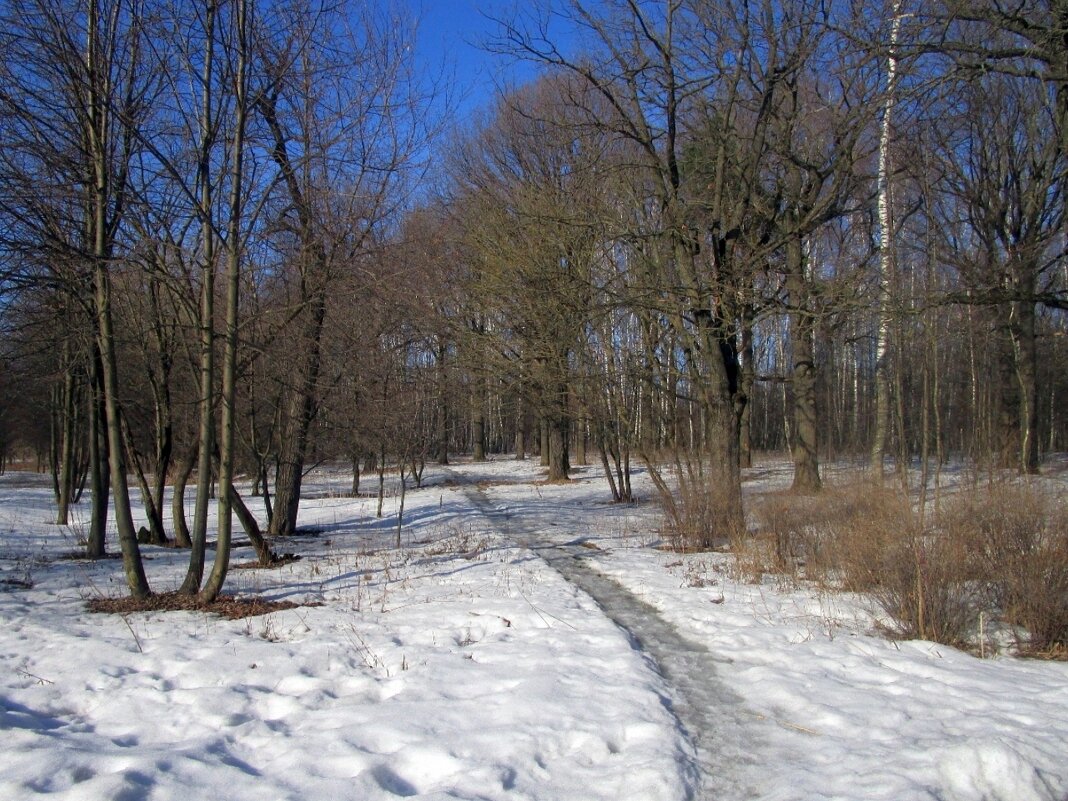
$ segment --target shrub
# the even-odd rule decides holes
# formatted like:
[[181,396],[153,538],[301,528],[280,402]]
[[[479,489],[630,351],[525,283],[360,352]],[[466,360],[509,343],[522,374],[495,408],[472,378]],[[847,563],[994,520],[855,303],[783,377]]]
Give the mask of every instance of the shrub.
[[667,476],[647,458],[646,462],[664,510],[666,536],[672,548],[679,551],[713,549],[736,541],[745,536],[745,523],[734,514],[729,489],[713,479],[714,473],[696,454],[682,455],[677,454],[675,463]]
[[1068,505],[1054,500],[1033,487],[1014,483],[961,493],[948,506],[942,518],[943,526],[948,536],[968,543],[971,560],[971,575],[983,588],[988,606],[1002,613],[1006,621],[1017,627],[1020,652],[1038,655],[1063,655],[1068,647]]
[[1015,628],[1020,653],[1068,658],[1068,502],[1055,500],[1034,487],[1011,483],[971,489],[956,494],[937,517],[936,525],[924,528],[906,497],[889,489],[858,483],[807,497],[781,493],[766,496],[755,505],[754,514],[759,524],[759,535],[738,544],[738,570],[751,579],[769,571],[798,576],[867,595],[890,617],[892,634],[962,646],[974,635],[980,612],[1003,619]]
[[979,610],[974,587],[969,583],[967,551],[957,539],[938,533],[924,531],[908,500],[895,491],[861,483],[828,490],[814,497],[784,495],[766,498],[756,512],[765,532],[775,542],[776,570],[795,570],[803,565],[805,577],[870,596],[891,619],[890,631],[898,636],[927,639],[954,645],[964,644],[977,619]]
[[964,647],[975,628],[981,607],[973,586],[968,582],[966,569],[967,559],[958,542],[947,536],[912,531],[890,545],[883,558],[881,580],[870,590],[870,594],[893,620],[896,633],[904,637],[924,639]]
[[788,493],[770,493],[760,498],[753,506],[753,514],[759,530],[770,542],[768,569],[796,576],[803,572],[806,578],[819,580],[825,578],[822,568],[826,566],[825,550],[828,506],[826,502],[827,496],[796,495]]

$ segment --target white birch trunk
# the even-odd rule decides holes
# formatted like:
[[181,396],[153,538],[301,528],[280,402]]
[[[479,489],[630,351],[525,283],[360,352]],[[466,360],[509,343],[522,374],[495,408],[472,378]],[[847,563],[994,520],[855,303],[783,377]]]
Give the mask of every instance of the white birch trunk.
[[879,146],[877,187],[878,193],[878,217],[880,248],[878,285],[876,303],[877,324],[875,362],[875,416],[870,462],[871,472],[875,478],[881,480],[883,473],[883,455],[886,443],[890,409],[888,367],[890,328],[889,298],[893,261],[892,242],[893,238],[890,184],[889,152],[898,68],[897,51],[903,15],[900,11],[904,0],[893,0],[887,72],[886,97],[884,104]]

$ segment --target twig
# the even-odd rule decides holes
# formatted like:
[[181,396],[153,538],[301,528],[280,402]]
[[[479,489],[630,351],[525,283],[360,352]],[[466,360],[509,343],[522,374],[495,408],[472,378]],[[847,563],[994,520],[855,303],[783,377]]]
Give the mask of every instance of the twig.
[[[520,595],[538,615],[547,628],[551,628],[551,624],[546,619],[541,610],[537,607],[525,596],[521,590],[516,590]],[[576,627],[567,621],[560,618],[546,611],[544,614],[564,624],[573,630],[577,630]]]
[[15,672],[20,675],[36,680],[39,685],[53,685],[54,682],[39,676],[28,671],[16,668]]
[[753,712],[749,712],[750,715],[761,721],[771,720],[776,723],[786,728],[815,736],[820,736],[820,732],[788,721],[773,717],[769,717],[760,713]]
[[819,732],[813,729],[808,728],[786,721],[775,719],[775,722],[784,727],[815,736],[820,736]]
[[132,635],[139,652],[142,654],[144,653],[141,641],[128,619],[128,615],[122,613],[120,616]]

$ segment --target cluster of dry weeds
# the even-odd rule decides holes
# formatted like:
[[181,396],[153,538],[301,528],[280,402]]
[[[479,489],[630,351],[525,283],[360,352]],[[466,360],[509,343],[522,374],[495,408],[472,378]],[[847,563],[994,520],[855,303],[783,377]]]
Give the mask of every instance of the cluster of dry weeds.
[[[872,599],[888,618],[890,635],[925,639],[979,651],[985,642],[984,630],[995,624],[1007,632],[1021,655],[1068,658],[1068,503],[1026,483],[1009,482],[960,489],[923,516],[901,490],[857,481],[810,496],[771,492],[755,500],[750,510],[756,529],[735,535],[731,544],[740,576],[755,581],[769,574],[817,584],[824,589],[861,593]],[[687,508],[687,527],[676,531],[676,539],[683,544],[689,531],[715,525],[716,505],[714,492],[693,503],[682,502]]]

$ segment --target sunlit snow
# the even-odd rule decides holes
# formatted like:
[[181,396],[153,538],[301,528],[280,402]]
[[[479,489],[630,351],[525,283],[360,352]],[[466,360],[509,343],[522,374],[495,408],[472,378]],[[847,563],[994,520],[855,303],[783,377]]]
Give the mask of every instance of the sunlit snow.
[[[537,464],[504,459],[428,470],[424,489],[408,491],[401,549],[395,549],[395,503],[377,521],[374,499],[342,497],[350,478],[326,469],[310,475],[299,521],[307,532],[281,547],[305,558],[276,570],[234,570],[227,591],[316,604],[236,622],[196,613],[89,614],[85,599],[124,592],[120,562],[70,560],[85,522],[56,527],[48,479],[23,472],[0,476],[0,799],[118,799],[543,799],[894,799],[1061,801],[1068,796],[1068,665],[1003,657],[985,660],[928,642],[891,642],[872,635],[873,613],[862,598],[827,595],[770,581],[754,585],[734,581],[727,554],[677,555],[658,549],[656,508],[639,476],[643,504],[614,506],[595,467],[581,469],[569,485],[544,485]],[[186,552],[145,547],[146,570],[156,590],[174,590],[184,575]],[[237,549],[235,563],[252,558],[248,546]]]

